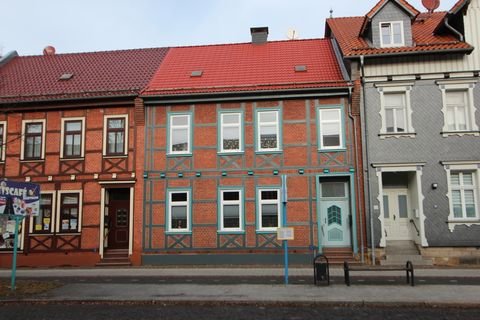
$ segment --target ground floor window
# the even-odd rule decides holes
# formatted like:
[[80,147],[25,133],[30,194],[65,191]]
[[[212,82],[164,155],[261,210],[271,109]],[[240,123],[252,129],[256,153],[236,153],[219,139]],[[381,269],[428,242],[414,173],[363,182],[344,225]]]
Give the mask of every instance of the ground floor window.
[[258,223],[258,231],[275,231],[280,225],[280,189],[274,188],[270,189],[266,189],[260,188],[257,195],[258,199],[257,217]]
[[190,190],[168,190],[167,220],[168,222],[167,231],[172,232],[188,232],[191,230],[190,225]]
[[233,189],[227,189],[225,190],[220,190],[220,225],[219,227],[220,231],[243,231],[243,208],[242,191]]

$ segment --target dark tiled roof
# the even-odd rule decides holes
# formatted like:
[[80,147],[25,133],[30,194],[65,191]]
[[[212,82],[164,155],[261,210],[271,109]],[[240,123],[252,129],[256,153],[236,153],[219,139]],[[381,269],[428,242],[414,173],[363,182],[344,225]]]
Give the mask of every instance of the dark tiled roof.
[[[135,95],[146,86],[167,53],[168,48],[154,48],[150,49],[141,49],[80,53],[15,57],[4,66],[0,68],[0,103],[31,101],[38,101],[54,99],[69,99],[103,97],[110,97],[126,95]],[[59,80],[63,74],[73,74],[69,80]]]
[[[274,41],[263,44],[242,43],[238,44],[228,44],[171,48],[164,61],[146,89],[142,95],[173,95],[192,94],[267,91],[347,86],[336,59],[330,40],[325,39]],[[306,66],[306,71],[295,71],[295,66]],[[202,71],[201,76],[192,76],[192,71]]]

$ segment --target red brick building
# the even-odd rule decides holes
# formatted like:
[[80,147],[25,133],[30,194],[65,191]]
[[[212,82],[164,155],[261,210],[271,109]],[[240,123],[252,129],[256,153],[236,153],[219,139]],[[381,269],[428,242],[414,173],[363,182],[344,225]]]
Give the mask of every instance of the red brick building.
[[[55,54],[53,48],[47,48],[42,56],[19,56],[14,52],[0,61],[0,137],[1,141],[0,176],[15,181],[30,181],[41,185],[41,208],[40,216],[24,220],[22,227],[18,266],[88,266],[97,264],[114,253],[119,254],[124,263],[139,264],[140,260],[143,196],[143,144],[144,122],[143,105],[137,97],[140,90],[145,87],[166,54],[167,49],[146,49],[73,54]],[[0,246],[0,267],[7,267],[11,265],[12,242],[7,238]]]
[[340,67],[330,40],[322,39],[267,42],[268,28],[252,28],[252,43],[171,48],[146,90],[141,95],[145,104],[146,120],[143,241],[143,264],[281,263],[281,241],[277,240],[276,228],[282,226],[283,212],[281,175],[286,175],[288,188],[287,225],[294,228],[295,236],[289,243],[292,263],[310,263],[314,247],[330,256],[350,259],[357,255],[364,238],[363,207],[357,166],[361,165],[358,110],[351,110],[352,86]]

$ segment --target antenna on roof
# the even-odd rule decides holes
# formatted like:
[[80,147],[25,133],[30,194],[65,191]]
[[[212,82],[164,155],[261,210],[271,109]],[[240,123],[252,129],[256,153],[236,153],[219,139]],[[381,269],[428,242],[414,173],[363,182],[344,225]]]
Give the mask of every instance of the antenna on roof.
[[329,13],[330,11],[330,18],[333,18],[333,10],[331,7]]
[[287,32],[287,38],[290,40],[294,40],[298,39],[298,31],[293,28],[290,28]]
[[422,2],[423,6],[427,9],[429,13],[432,13],[438,8],[440,4],[440,0],[422,0]]

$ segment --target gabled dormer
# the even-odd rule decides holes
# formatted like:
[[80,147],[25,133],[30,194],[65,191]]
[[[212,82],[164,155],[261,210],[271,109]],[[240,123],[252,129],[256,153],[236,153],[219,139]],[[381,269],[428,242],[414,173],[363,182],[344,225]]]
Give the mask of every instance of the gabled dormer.
[[372,47],[378,48],[401,47],[409,47],[413,45],[412,24],[419,12],[404,0],[380,0],[377,4],[365,17],[359,36],[367,40]]

